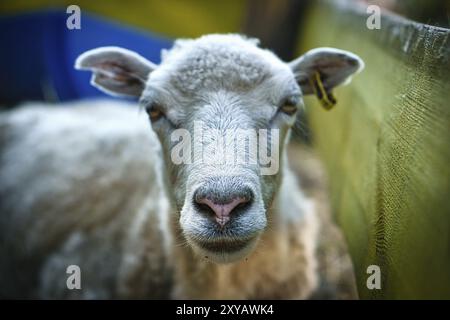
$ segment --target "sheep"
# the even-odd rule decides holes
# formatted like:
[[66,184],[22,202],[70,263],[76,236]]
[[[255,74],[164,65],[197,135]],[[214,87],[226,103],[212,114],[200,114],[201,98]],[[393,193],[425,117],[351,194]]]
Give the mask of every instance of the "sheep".
[[[162,61],[158,66],[134,52],[118,47],[103,47],[84,52],[76,61],[75,68],[92,72],[91,84],[110,95],[137,97],[141,108],[132,103],[107,100],[74,102],[58,105],[30,104],[0,114],[0,252],[5,259],[0,260],[0,297],[100,299],[115,298],[238,299],[278,298],[307,299],[317,286],[315,247],[317,240],[318,222],[313,202],[305,196],[289,167],[284,148],[303,102],[302,95],[314,93],[312,77],[319,72],[326,92],[348,81],[351,75],[363,69],[363,62],[355,54],[331,48],[314,49],[289,63],[282,62],[274,53],[260,47],[257,40],[234,34],[213,34],[194,39],[177,40],[172,49],[162,52]],[[81,268],[81,290],[68,290],[66,270],[72,264]],[[242,149],[228,148],[231,142],[218,143],[227,131],[233,141],[249,142]],[[232,150],[241,161],[221,162]],[[263,164],[259,154],[270,154],[270,161]],[[196,125],[203,129],[200,137],[195,135]],[[240,136],[240,129],[256,133]],[[252,144],[257,145],[258,155],[252,154]],[[200,154],[198,144],[208,150]],[[184,162],[173,161],[178,154]],[[194,161],[187,160],[186,155],[194,155]]]

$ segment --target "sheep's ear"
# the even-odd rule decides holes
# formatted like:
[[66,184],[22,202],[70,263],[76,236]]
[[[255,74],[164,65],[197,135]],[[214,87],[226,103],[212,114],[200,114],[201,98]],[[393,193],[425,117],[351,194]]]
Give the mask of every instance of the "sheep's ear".
[[310,94],[315,93],[314,85],[316,82],[315,77],[319,76],[325,90],[329,93],[335,87],[339,85],[348,83],[351,79],[351,75],[360,71],[364,68],[364,63],[359,57],[352,53],[345,51],[332,48],[318,48],[309,51],[303,55],[291,62],[289,64],[304,94]]
[[81,70],[88,70],[92,72],[91,84],[101,90],[111,95],[128,96],[140,96],[145,87],[145,83],[149,75],[157,66],[136,53],[119,47],[100,47],[86,52],[80,55],[75,62],[75,68]]

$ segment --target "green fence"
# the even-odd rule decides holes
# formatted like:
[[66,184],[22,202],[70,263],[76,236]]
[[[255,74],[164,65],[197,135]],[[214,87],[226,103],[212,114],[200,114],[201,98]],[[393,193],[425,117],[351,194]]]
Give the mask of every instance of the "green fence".
[[[366,64],[365,70],[354,78],[352,84],[334,91],[339,103],[330,111],[324,111],[313,97],[306,101],[315,144],[330,176],[332,201],[337,220],[344,230],[355,267],[360,298],[450,298],[450,201],[449,197],[450,127],[450,31],[416,23],[393,15],[382,14],[381,29],[370,30],[365,26],[368,15],[363,8],[346,7],[319,2],[312,7],[302,33],[302,51],[321,46],[330,46],[352,51],[362,57]],[[366,286],[368,265],[377,265],[381,267],[382,290],[369,290]]]

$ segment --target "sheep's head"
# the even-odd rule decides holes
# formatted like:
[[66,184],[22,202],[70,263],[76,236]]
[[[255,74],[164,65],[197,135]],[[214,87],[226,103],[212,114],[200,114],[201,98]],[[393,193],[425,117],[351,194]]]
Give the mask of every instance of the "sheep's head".
[[302,95],[315,92],[311,80],[315,73],[319,72],[323,80],[323,85],[327,91],[349,79],[351,75],[362,68],[362,61],[350,52],[327,48],[315,49],[289,63],[285,63],[270,52],[258,47],[257,41],[234,35],[208,35],[195,40],[178,40],[172,49],[163,53],[161,65],[155,65],[137,54],[124,49],[109,47],[94,49],[83,54],[77,59],[76,67],[93,71],[92,84],[107,93],[140,97],[141,106],[147,110],[151,124],[161,143],[165,161],[167,182],[171,193],[172,201],[179,215],[180,231],[195,251],[217,262],[228,262],[237,260],[249,254],[255,246],[259,237],[266,227],[271,205],[278,188],[281,175],[283,147],[296,118],[297,111],[303,104]]

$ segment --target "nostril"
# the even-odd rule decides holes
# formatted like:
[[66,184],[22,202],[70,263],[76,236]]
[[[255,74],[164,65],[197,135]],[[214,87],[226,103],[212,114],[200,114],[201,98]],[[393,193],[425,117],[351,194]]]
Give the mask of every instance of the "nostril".
[[233,198],[227,198],[228,202],[223,199],[218,200],[207,196],[202,196],[196,193],[194,200],[199,209],[204,212],[209,212],[213,214],[217,223],[223,227],[230,219],[231,215],[240,209],[246,208],[251,202],[252,198],[247,194],[233,197]]

